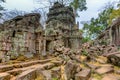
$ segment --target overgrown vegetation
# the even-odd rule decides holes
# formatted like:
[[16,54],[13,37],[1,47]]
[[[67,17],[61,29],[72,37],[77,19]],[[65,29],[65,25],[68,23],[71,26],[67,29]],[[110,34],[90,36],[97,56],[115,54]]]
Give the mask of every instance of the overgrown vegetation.
[[102,34],[100,33],[102,32],[107,28],[109,24],[108,23],[109,17],[110,19],[110,13],[111,15],[113,8],[114,10],[114,5],[112,4],[108,4],[110,5],[106,5],[104,9],[103,7],[103,10],[99,13],[97,18],[91,18],[91,20],[85,23],[84,22],[84,26],[83,29],[86,34],[85,35],[86,38],[89,39],[95,39],[98,35]]
[[[102,9],[98,15],[98,17],[96,18],[91,18],[91,20],[84,23],[83,32],[84,30],[84,37],[82,41],[82,42],[86,42],[97,38],[104,30],[112,24],[112,21],[119,17],[120,17],[120,3],[118,2],[114,2],[110,3],[110,1],[107,5],[106,4],[104,8],[102,8]],[[114,5],[117,4],[117,7]]]

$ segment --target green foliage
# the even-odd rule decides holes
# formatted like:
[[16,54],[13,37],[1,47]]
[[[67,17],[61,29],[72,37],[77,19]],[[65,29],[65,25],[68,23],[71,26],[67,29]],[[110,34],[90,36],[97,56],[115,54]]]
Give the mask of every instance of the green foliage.
[[82,55],[87,56],[88,54],[88,52],[84,49],[83,48]]
[[109,6],[105,8],[99,13],[97,18],[95,19],[96,18],[91,18],[90,22],[84,24],[83,30],[86,31],[86,35],[85,36],[87,35],[88,36],[92,39],[95,39],[99,34],[100,36],[101,31],[102,33],[104,29],[105,30],[107,26],[108,28],[109,23],[108,25],[108,22],[110,15],[111,14],[114,7],[111,5],[109,5]]
[[86,0],[73,0],[71,3],[71,7],[72,5],[75,10],[79,10],[82,11],[87,9],[86,4]]
[[100,44],[103,45],[107,45],[107,41],[106,40],[102,40]]
[[83,29],[79,29],[80,32],[82,36],[82,43],[85,43],[92,40],[91,39],[89,36],[84,36],[83,32],[84,33],[85,33]]
[[58,78],[52,78],[52,80],[58,80]]
[[78,11],[88,10],[87,9],[86,4],[86,0],[74,0],[70,3],[71,4],[69,5],[73,7],[75,16],[78,17],[79,16],[77,12]]
[[120,8],[118,9],[114,9],[111,14],[110,16],[109,23],[110,24],[112,24],[113,19],[115,19],[119,17],[120,17]]
[[90,37],[83,37],[82,39],[82,43],[85,43],[91,40]]

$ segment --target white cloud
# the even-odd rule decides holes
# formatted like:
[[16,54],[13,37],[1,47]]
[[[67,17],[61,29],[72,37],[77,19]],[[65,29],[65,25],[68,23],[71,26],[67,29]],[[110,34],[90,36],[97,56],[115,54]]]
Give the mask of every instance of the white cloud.
[[[98,10],[102,8],[105,4],[106,3],[111,2],[109,1],[113,2],[111,1],[117,1],[119,0],[86,0],[87,2],[87,7],[88,7],[87,11],[84,11],[79,13],[80,17],[81,18],[76,19],[80,22],[81,21],[87,21],[91,19],[92,17],[96,18],[98,14]],[[47,0],[38,0],[42,2],[43,3],[38,3],[34,1],[36,0],[6,0],[5,8],[6,7],[8,9],[16,9],[20,10],[29,11],[33,10],[35,8],[42,6],[42,4],[46,4],[45,5],[47,4]]]
[[[87,0],[87,5],[88,9],[85,11],[79,13],[80,17],[81,18],[77,19],[79,22],[84,21],[89,21],[92,17],[96,18],[98,15],[100,9],[104,6],[105,6],[105,4],[109,2],[117,1],[119,0]],[[82,26],[84,25],[80,24],[80,28],[82,28]]]

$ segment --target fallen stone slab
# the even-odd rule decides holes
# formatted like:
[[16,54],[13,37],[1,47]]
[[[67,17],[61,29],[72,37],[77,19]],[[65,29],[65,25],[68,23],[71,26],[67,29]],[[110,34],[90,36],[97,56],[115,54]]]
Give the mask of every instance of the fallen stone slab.
[[120,66],[120,53],[118,54],[113,54],[108,56],[107,59],[108,57],[108,62],[113,64],[117,66]]
[[120,51],[116,51],[118,52],[107,53],[109,54],[103,54],[103,56],[107,56],[107,57],[112,55],[119,54],[120,54]]
[[36,69],[42,69],[42,68],[41,64],[38,64],[34,65],[22,68],[16,68],[12,70],[6,71],[8,73],[12,75],[16,76],[22,72],[27,71],[25,70]]
[[94,70],[98,68],[99,67],[93,64],[87,63],[86,64],[90,69]]
[[120,80],[120,77],[118,77],[113,74],[107,74],[103,76],[102,80]]
[[74,75],[78,66],[76,65],[78,64],[76,64],[72,61],[71,60],[67,62],[64,69],[65,71],[65,73],[67,80],[69,80],[74,77]]
[[119,74],[120,76],[120,70],[118,70],[114,72],[116,72],[116,74]]
[[10,70],[12,70],[14,68],[13,65],[1,65],[0,68],[0,72],[4,72]]
[[0,80],[10,80],[10,74],[8,73],[0,73]]
[[60,73],[61,69],[60,67],[55,67],[51,69],[51,74],[53,79],[54,78],[60,79],[61,71]]
[[8,73],[15,76],[19,74],[24,70],[20,68],[21,69],[14,69],[6,72]]
[[101,59],[96,59],[96,61],[102,64],[108,63],[107,62],[107,60]]
[[36,69],[32,69],[25,71],[20,74],[16,77],[16,80],[34,80],[36,77]]
[[16,68],[26,67],[37,64],[41,64],[46,63],[51,61],[53,59],[48,59],[44,60],[40,60],[27,62],[15,64],[13,66]]
[[8,65],[0,65],[0,72],[5,72],[6,71],[13,70],[15,68],[20,68],[27,67],[38,64],[42,63],[40,64],[46,63],[51,61],[53,59],[49,59],[45,60],[40,60],[27,62],[19,63]]
[[83,70],[76,74],[75,75],[75,80],[89,80],[91,74],[91,70],[89,69],[83,69]]
[[106,64],[107,65],[103,65],[99,68],[95,70],[96,73],[101,74],[109,73],[114,72],[114,69],[112,65]]
[[42,68],[46,70],[53,68],[55,65],[54,63],[47,63],[43,65],[42,64]]
[[55,66],[59,66],[62,65],[63,61],[62,60],[60,61],[54,61],[50,62],[55,64]]
[[45,78],[45,80],[51,80],[52,79],[51,76],[51,72],[46,70],[42,71],[42,74]]

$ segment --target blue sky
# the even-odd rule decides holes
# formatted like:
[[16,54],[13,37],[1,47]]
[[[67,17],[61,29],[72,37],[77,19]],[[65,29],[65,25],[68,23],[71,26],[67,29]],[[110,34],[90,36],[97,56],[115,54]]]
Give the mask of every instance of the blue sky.
[[[79,13],[80,17],[77,19],[79,22],[84,21],[89,21],[92,17],[96,18],[98,14],[100,9],[107,3],[110,2],[117,1],[119,0],[85,0],[87,1],[87,5],[88,9],[85,11]],[[41,4],[38,4],[34,1],[36,0],[6,0],[6,4],[4,5],[7,9],[11,10],[16,9],[25,11],[29,11],[34,10],[34,9],[42,6]],[[43,3],[46,4],[46,0],[39,0]],[[80,25],[81,27],[83,26],[81,25]]]

